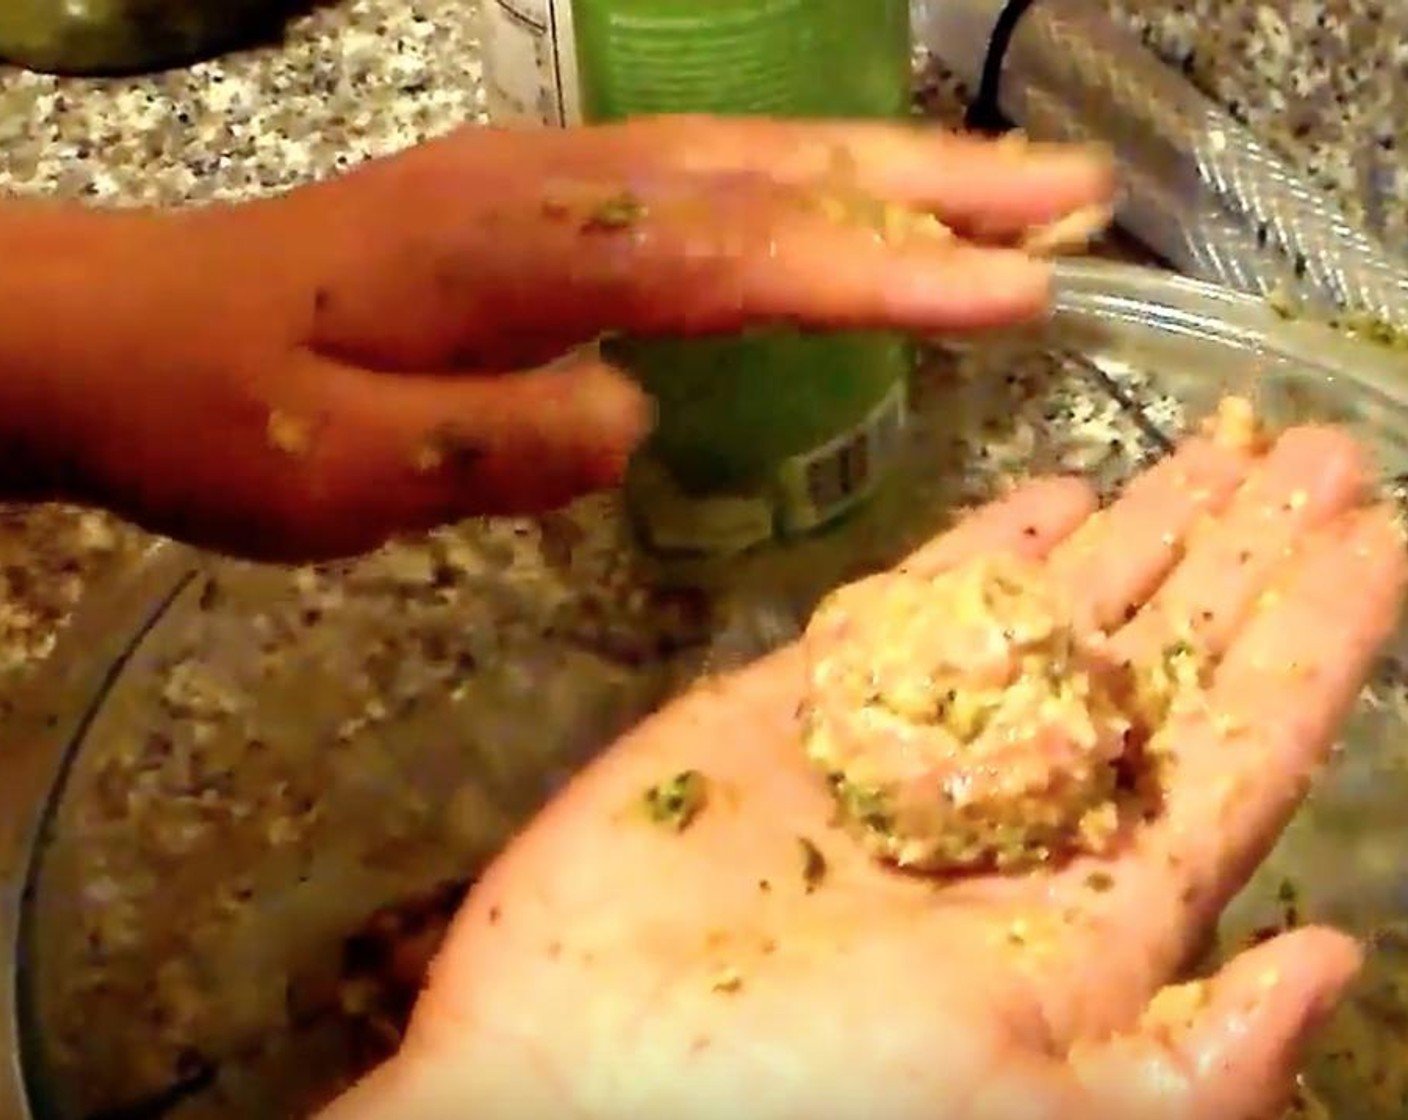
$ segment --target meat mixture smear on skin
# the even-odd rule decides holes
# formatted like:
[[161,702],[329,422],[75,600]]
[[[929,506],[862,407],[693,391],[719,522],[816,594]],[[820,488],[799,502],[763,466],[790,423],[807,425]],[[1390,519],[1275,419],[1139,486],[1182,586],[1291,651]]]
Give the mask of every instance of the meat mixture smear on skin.
[[[874,855],[904,868],[928,873],[993,868],[1013,871],[1077,853],[1105,853],[1117,835],[1123,805],[1147,810],[1162,784],[1156,735],[1172,708],[1200,697],[1208,664],[1193,641],[1176,641],[1148,663],[1131,664],[1111,654],[1106,633],[1080,632],[1066,598],[1043,565],[1010,555],[992,555],[931,576],[898,569],[846,586],[821,603],[805,635],[811,663],[805,730],[806,754],[831,784],[841,819]],[[1209,435],[1231,445],[1252,446],[1262,438],[1247,401],[1229,397],[1208,424]]]

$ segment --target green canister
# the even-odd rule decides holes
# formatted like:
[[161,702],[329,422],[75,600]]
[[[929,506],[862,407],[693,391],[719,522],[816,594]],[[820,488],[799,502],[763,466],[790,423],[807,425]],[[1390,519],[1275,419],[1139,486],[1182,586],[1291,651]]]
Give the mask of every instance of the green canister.
[[[658,552],[716,556],[738,553],[774,539],[802,535],[833,523],[870,496],[899,450],[913,350],[907,339],[886,333],[815,334],[770,329],[762,334],[713,340],[613,339],[606,351],[644,384],[659,404],[659,429],[633,465],[626,493],[633,521],[646,546]],[[800,118],[900,118],[908,115],[911,96],[910,0],[572,0],[581,117],[591,122],[662,113],[748,114]]]

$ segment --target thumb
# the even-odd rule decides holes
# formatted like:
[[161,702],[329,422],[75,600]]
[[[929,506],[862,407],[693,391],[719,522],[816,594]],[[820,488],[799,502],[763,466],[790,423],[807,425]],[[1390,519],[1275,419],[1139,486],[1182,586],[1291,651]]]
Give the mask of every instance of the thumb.
[[1163,989],[1155,996],[1133,1032],[1072,1056],[1072,1064],[1090,1092],[1092,1116],[1104,1120],[1245,1120],[1280,1117],[1289,1104],[1307,1043],[1332,1012],[1361,967],[1362,954],[1356,942],[1332,930],[1308,927],[1279,937],[1240,954],[1211,979]]
[[426,529],[470,516],[539,513],[620,482],[632,452],[651,427],[652,413],[648,397],[622,373],[593,357],[575,356],[549,366],[514,373],[454,376],[379,373],[310,356],[314,368],[291,380],[286,413],[311,417],[300,496],[305,534],[322,537],[316,550],[330,554],[360,551],[396,533]]

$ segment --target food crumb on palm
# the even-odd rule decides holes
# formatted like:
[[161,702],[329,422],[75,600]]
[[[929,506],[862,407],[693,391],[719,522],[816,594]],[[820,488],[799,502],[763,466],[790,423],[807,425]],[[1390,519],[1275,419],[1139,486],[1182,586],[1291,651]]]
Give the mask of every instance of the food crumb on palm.
[[652,822],[675,832],[683,832],[690,827],[707,807],[709,799],[709,784],[705,776],[697,770],[686,770],[646,791],[643,801],[646,812]]
[[312,426],[307,420],[278,409],[270,410],[266,423],[266,441],[271,448],[283,454],[298,457],[304,456],[309,452],[312,442]]
[[648,212],[645,202],[630,191],[623,190],[600,202],[588,214],[582,226],[584,232],[609,232],[626,230],[634,227],[644,220]]
[[802,836],[799,840],[802,858],[802,876],[806,893],[813,893],[824,881],[829,871],[829,867],[825,856],[814,842],[808,838]]

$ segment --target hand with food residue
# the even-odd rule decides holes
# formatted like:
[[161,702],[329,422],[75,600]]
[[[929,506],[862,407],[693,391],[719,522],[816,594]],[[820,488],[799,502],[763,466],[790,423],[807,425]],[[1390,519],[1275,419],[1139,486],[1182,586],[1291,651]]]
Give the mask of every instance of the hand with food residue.
[[215,548],[262,558],[303,560],[364,552],[392,535],[478,514],[540,511],[615,482],[652,420],[646,399],[623,375],[582,354],[584,345],[612,331],[696,336],[785,321],[818,328],[872,327],[924,331],[1017,323],[1046,309],[1051,244],[1098,231],[1113,188],[1109,160],[1091,151],[982,141],[917,127],[674,118],[571,131],[511,132],[475,127],[272,200],[167,213],[96,210],[14,201],[0,206],[0,496],[102,503],[152,529]]
[[[401,1054],[328,1112],[325,1120],[559,1117],[784,1120],[1244,1120],[1277,1117],[1290,1096],[1304,1045],[1358,971],[1359,946],[1330,928],[1303,927],[1250,948],[1206,980],[1186,981],[1186,967],[1306,794],[1403,606],[1408,555],[1393,511],[1370,502],[1371,469],[1359,447],[1340,430],[1307,425],[1264,440],[1239,425],[1236,410],[1140,476],[1103,510],[1078,479],[1035,480],[968,516],[901,566],[841,592],[803,642],[693,691],[627,736],[556,799],[478,883],[433,967]],[[977,848],[928,848],[906,868],[872,830],[960,824],[957,804],[1021,831],[1041,780],[1081,774],[1081,746],[1097,767],[1127,748],[1110,713],[1144,721],[1154,797],[1121,797],[1119,782],[1070,785],[1074,810],[1108,799],[1111,828],[1063,846],[1080,814],[1055,814],[1023,860],[962,859]],[[1031,696],[1048,699],[1098,657],[1112,666],[1164,665],[1170,645],[1196,648],[1198,672],[1154,677],[1151,708],[1113,691],[1095,703],[1028,704],[1026,694],[954,717],[948,690],[980,695],[1060,653],[1069,659]],[[835,725],[880,693],[894,712],[842,748],[808,752],[820,702]],[[850,641],[878,680],[870,692],[817,674]],[[879,796],[840,806],[830,773],[856,774]],[[936,616],[976,588],[990,594],[969,616]],[[901,819],[890,795],[948,810]],[[994,727],[1016,712],[1010,737],[983,741],[976,711]],[[838,635],[835,612],[849,602],[856,629]],[[882,617],[863,610],[879,600],[898,609]]]

